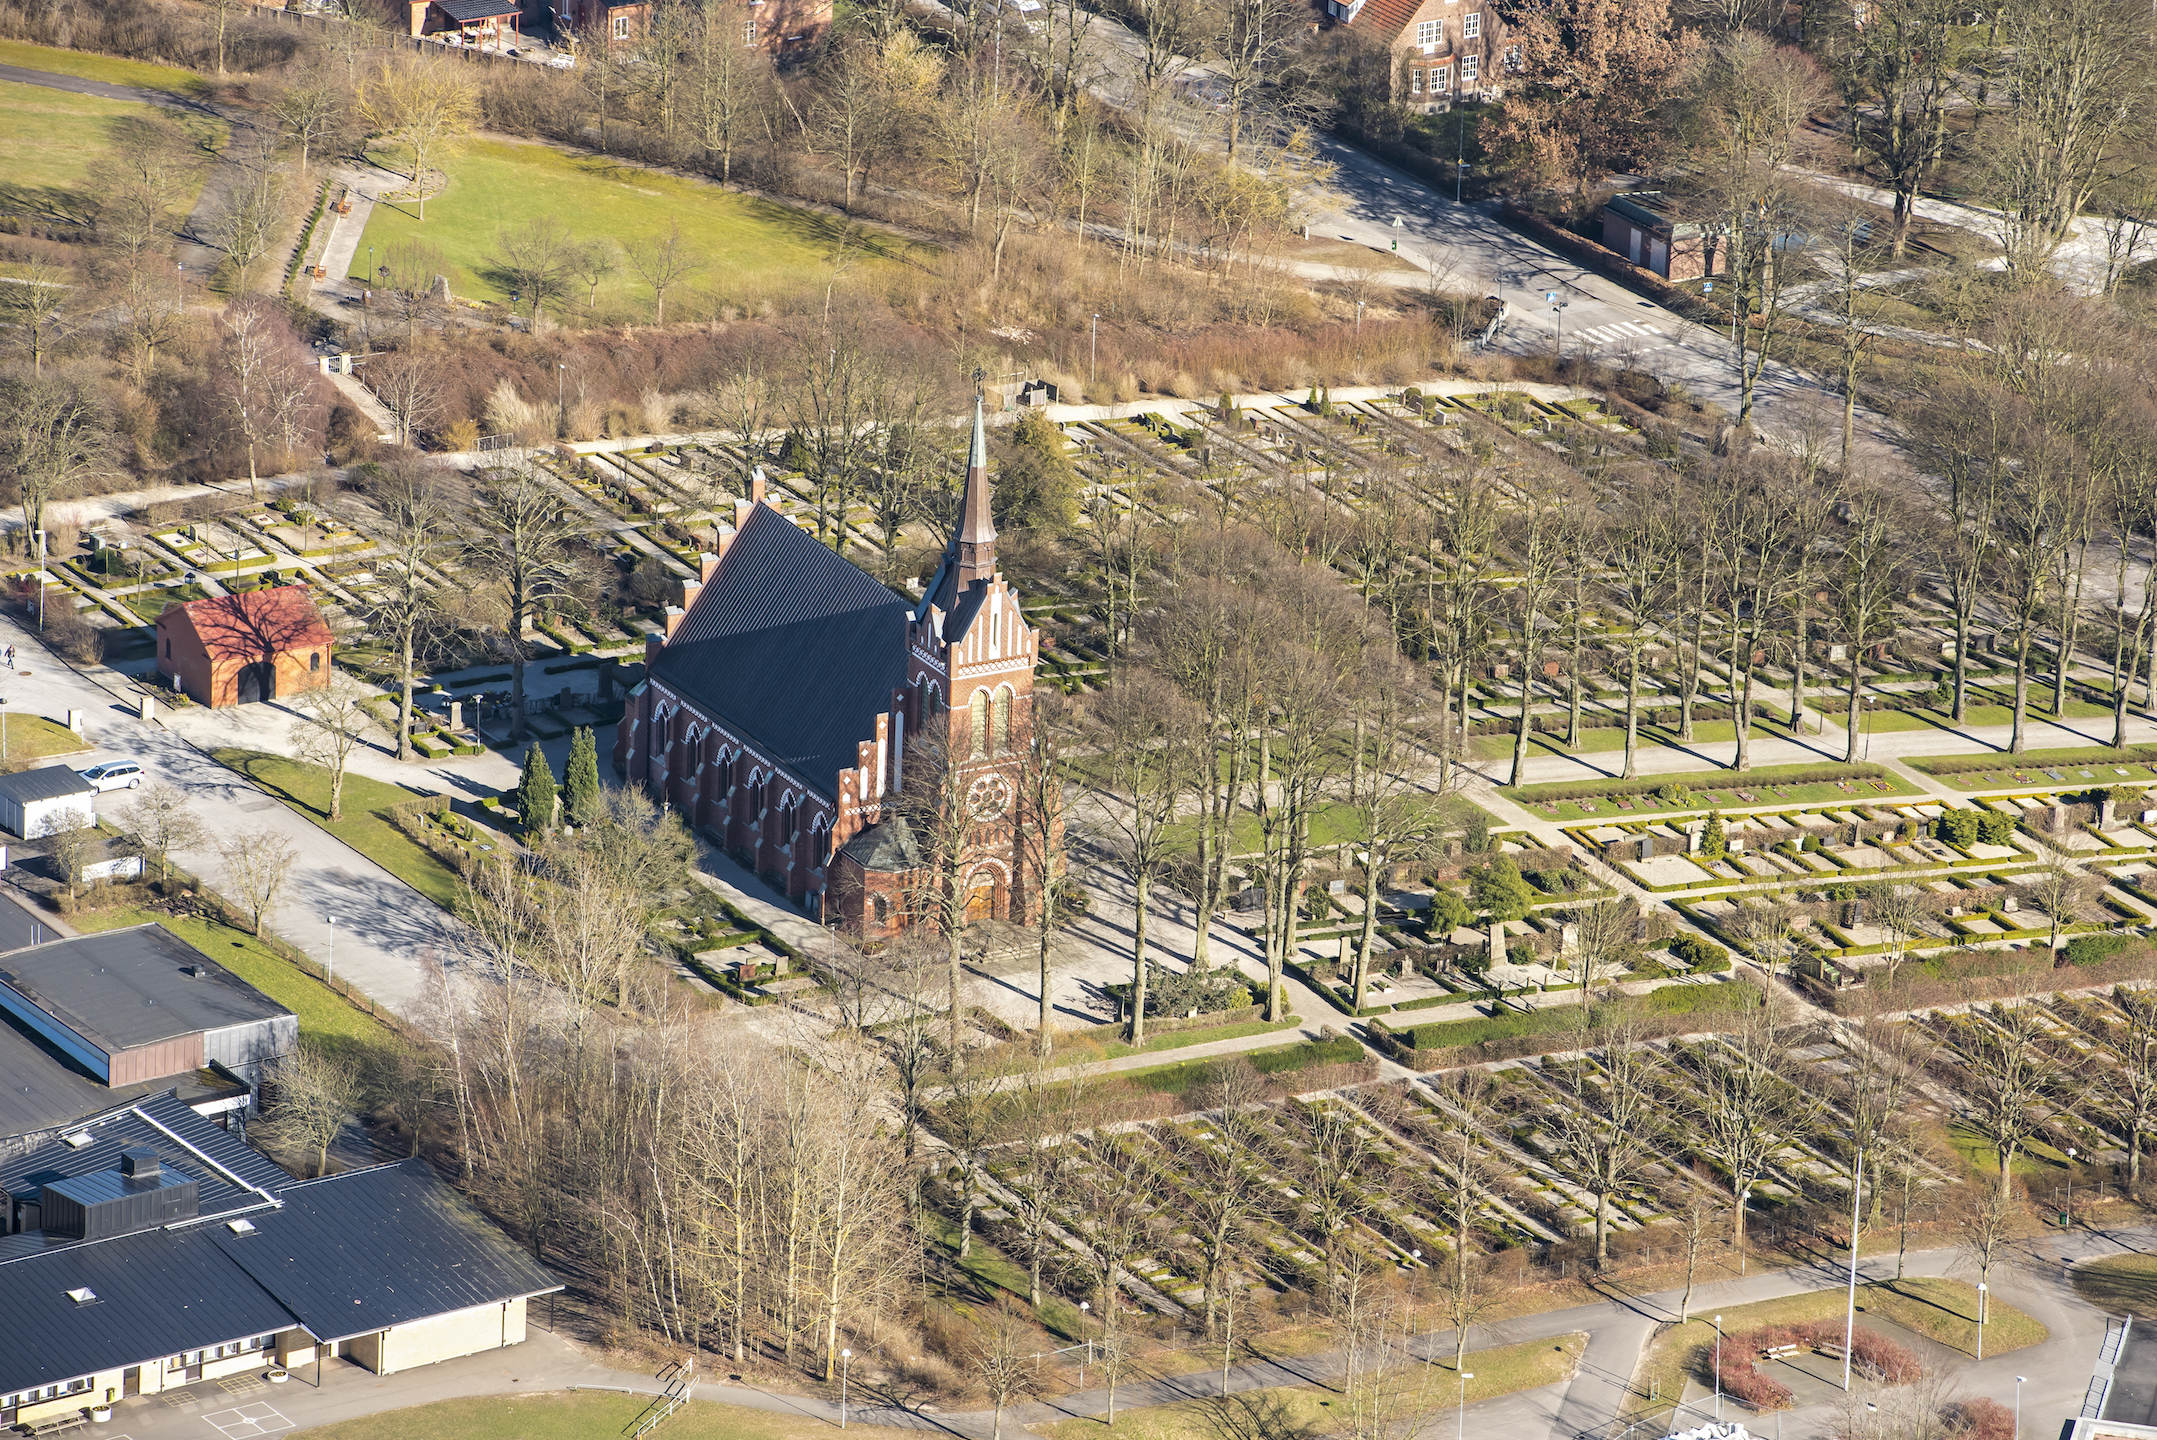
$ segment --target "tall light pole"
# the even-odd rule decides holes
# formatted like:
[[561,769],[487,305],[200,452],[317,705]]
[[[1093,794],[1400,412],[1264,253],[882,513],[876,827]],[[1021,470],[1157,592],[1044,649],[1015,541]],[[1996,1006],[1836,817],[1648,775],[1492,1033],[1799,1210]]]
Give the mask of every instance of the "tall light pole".
[[336,920],[334,916],[326,917],[327,934],[328,936],[325,969],[325,982],[334,988],[334,940]]
[[2063,1228],[2071,1226],[2072,1188],[2072,1164],[2078,1153],[2076,1147],[2068,1147],[2065,1152],[2069,1162],[2066,1174],[2066,1189],[2065,1202],[2061,1214],[2061,1223]]
[[41,632],[45,629],[45,603],[46,581],[45,571],[47,531],[38,528],[35,532],[38,551],[39,581],[38,608],[39,627]]
[[1089,381],[1089,391],[1097,383],[1098,373],[1098,329],[1099,315],[1096,311],[1092,316],[1092,324],[1090,348]]
[[1562,342],[1562,315],[1564,310],[1569,307],[1569,301],[1561,300],[1557,291],[1548,291],[1546,296],[1556,320],[1557,335],[1556,340],[1556,358],[1562,364],[1563,355]]
[[[558,363],[558,432],[566,436],[566,363]],[[749,437],[744,437],[745,444]]]
[[1720,1424],[1722,1417],[1722,1396],[1720,1386],[1720,1346],[1722,1338],[1721,1318],[1719,1314],[1712,1317],[1716,1333],[1714,1357],[1714,1375],[1716,1420]]
[[1852,1175],[1853,1181],[1852,1218],[1848,1286],[1846,1309],[1846,1327],[1842,1387],[1846,1393],[1850,1390],[1851,1368],[1851,1346],[1854,1339],[1854,1301],[1859,1252],[1860,1201],[1863,1172],[1863,1147],[1858,1147]]
[[1459,1376],[1460,1384],[1460,1397],[1457,1421],[1457,1436],[1460,1440],[1464,1440],[1465,1386],[1467,1381],[1474,1378],[1473,1372],[1462,1371]]
[[2026,1377],[2018,1374],[2015,1378],[2016,1388],[2014,1406],[2014,1433],[2013,1440],[2019,1440],[2019,1414],[2021,1387],[2026,1381]]
[[[1087,1358],[1081,1360],[1079,1367],[1079,1388],[1084,1389],[1084,1371],[1087,1361],[1092,1355],[1092,1342],[1089,1335],[1086,1340],[1087,1348]],[[1086,1318],[1090,1310],[1090,1302],[1082,1300],[1079,1305],[1081,1313],[1081,1330],[1084,1330]],[[1224,1380],[1224,1394],[1226,1393]]]
[[842,1349],[842,1386],[841,1429],[847,1428],[848,1410],[848,1381],[850,1370],[851,1349]]
[[1978,1331],[1975,1359],[1982,1361],[1985,1330],[1988,1317],[1988,1285],[1981,1280],[1977,1285],[1978,1305]]

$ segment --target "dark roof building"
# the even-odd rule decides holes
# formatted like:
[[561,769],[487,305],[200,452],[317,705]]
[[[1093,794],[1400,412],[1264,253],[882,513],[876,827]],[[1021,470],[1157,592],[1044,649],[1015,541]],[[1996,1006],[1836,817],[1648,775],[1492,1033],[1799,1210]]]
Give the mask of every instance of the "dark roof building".
[[0,827],[27,840],[45,833],[44,824],[59,811],[74,810],[86,816],[94,815],[95,788],[79,774],[65,765],[50,765],[0,777]]
[[160,925],[150,924],[53,941],[0,956],[0,1008],[108,1084],[128,1084],[188,1073],[215,1061],[254,1082],[262,1063],[288,1052],[297,1040],[297,1019],[289,1011]]
[[984,414],[977,402],[960,523],[919,602],[910,603],[803,531],[765,498],[762,472],[682,594],[682,607],[669,609],[665,636],[648,640],[645,682],[634,691],[617,732],[615,766],[808,910],[868,939],[885,939],[919,918],[906,896],[923,882],[919,847],[892,818],[914,753],[958,770],[949,792],[972,813],[962,881],[971,918],[1024,921],[1035,905],[1018,861],[1017,804],[1040,641],[997,563]]
[[522,1340],[526,1301],[558,1284],[416,1160],[298,1183],[169,1095],[101,1114],[0,1168],[14,1234],[0,1241],[0,1314],[7,1317],[7,1342],[0,1345],[0,1423],[35,1426],[88,1407],[334,1353],[384,1373]]

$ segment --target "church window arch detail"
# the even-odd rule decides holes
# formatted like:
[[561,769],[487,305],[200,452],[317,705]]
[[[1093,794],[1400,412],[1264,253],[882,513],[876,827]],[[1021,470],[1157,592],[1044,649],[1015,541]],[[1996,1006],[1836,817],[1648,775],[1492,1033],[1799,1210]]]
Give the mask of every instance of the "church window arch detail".
[[990,733],[990,695],[985,689],[978,689],[973,692],[970,702],[971,757],[977,759],[985,756]]
[[1009,753],[1011,746],[1011,713],[1015,691],[1008,685],[998,687],[991,698],[991,741],[993,753],[1000,756]]

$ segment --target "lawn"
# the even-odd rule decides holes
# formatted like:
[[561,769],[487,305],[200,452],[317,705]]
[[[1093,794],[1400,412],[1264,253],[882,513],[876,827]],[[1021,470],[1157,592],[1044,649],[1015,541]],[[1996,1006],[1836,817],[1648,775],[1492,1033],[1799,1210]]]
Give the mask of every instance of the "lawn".
[[[1957,1279],[1923,1279],[1860,1285],[1856,1294],[1860,1325],[1866,1316],[1876,1316],[1968,1354],[1975,1352],[1975,1284]],[[1675,1399],[1687,1374],[1704,1380],[1708,1372],[1707,1354],[1717,1334],[1709,1317],[1697,1311],[1689,1323],[1664,1329],[1650,1348],[1639,1377],[1657,1404]],[[1727,1336],[1771,1324],[1790,1324],[1840,1318],[1844,1313],[1846,1291],[1834,1288],[1721,1310],[1722,1331]],[[2043,1342],[2050,1333],[2040,1321],[1994,1298],[1988,1307],[1984,1352],[1989,1358]]]
[[186,583],[176,586],[138,590],[116,597],[124,605],[147,621],[154,623],[169,605],[205,598],[208,592],[198,584]]
[[[2157,764],[2151,764],[2151,747],[2114,748],[2102,745],[2029,750],[2019,755],[1976,756],[1961,754],[1909,758],[1905,763],[1956,788],[1967,791],[2058,783],[2075,789],[2114,784],[2148,784],[2157,774]],[[2044,772],[2049,768],[2063,771],[2062,779],[2056,782]]]
[[[1869,803],[1884,799],[1922,794],[1891,771],[1872,775],[1862,766],[1851,771],[1850,790],[1829,779],[1796,784],[1784,783],[1790,777],[1831,768],[1825,763],[1787,766],[1764,766],[1741,772],[1726,769],[1646,776],[1634,781],[1594,781],[1535,783],[1518,787],[1500,787],[1498,792],[1540,815],[1564,821],[1587,819],[1637,819],[1659,814],[1724,809],[1830,803]],[[1652,793],[1626,794],[1643,783],[1656,788],[1672,783],[1685,793],[1682,803],[1667,803]],[[1562,789],[1575,792],[1571,798],[1553,800],[1545,797]],[[1621,809],[1615,802],[1621,796],[1630,802],[1631,809]],[[1738,795],[1740,788],[1756,798],[1747,801]],[[1594,799],[1596,793],[1610,794],[1610,798]]]
[[1327,1041],[1310,1041],[1238,1052],[1231,1056],[1205,1057],[1158,1066],[1115,1072],[1115,1077],[1150,1092],[1180,1095],[1207,1078],[1216,1062],[1241,1057],[1263,1074],[1283,1073],[1323,1065],[1355,1063],[1367,1058],[1359,1041],[1345,1037]]
[[[461,1398],[314,1427],[310,1432],[318,1440],[407,1440],[418,1435],[433,1440],[579,1440],[627,1434],[650,1402],[647,1396],[557,1391],[523,1395]],[[698,1400],[678,1411],[657,1433],[669,1440],[823,1440],[836,1428],[822,1419],[768,1412]],[[858,1421],[849,1427],[868,1435],[917,1436],[920,1431],[861,1425]],[[513,1356],[504,1362],[515,1368]]]
[[[90,185],[99,163],[117,147],[130,143],[132,133],[161,118],[163,113],[149,104],[81,95],[28,84],[0,81],[0,174],[0,204],[11,212],[77,224],[89,224],[95,208]],[[192,207],[193,195],[187,195],[181,209]]]
[[83,739],[65,726],[42,717],[13,712],[0,717],[0,761],[19,761],[79,753],[88,749]]
[[[685,240],[705,261],[702,271],[669,293],[669,313],[687,317],[759,298],[772,287],[819,283],[828,272],[827,259],[845,246],[870,257],[896,258],[912,248],[911,242],[852,223],[637,167],[609,157],[577,155],[534,143],[488,140],[475,142],[440,166],[448,178],[444,193],[429,199],[424,224],[410,202],[377,203],[355,255],[352,276],[363,279],[397,244],[418,241],[439,250],[452,291],[458,296],[507,303],[515,284],[499,268],[500,235],[550,215],[584,241],[603,236],[621,243],[664,233],[678,221]],[[599,285],[594,317],[650,320],[652,294],[626,263]],[[559,319],[586,315],[588,287],[574,279],[553,308]],[[409,174],[408,162],[391,155],[376,157],[398,174]]]
[[123,928],[148,922],[157,922],[296,1014],[303,1034],[314,1039],[332,1038],[368,1044],[379,1040],[387,1033],[377,1020],[335,994],[324,984],[285,961],[248,933],[201,917],[178,917],[130,908],[81,912],[67,918],[75,929],[88,932]]
[[204,87],[204,80],[188,70],[91,53],[43,46],[15,40],[0,40],[0,64],[191,97]]
[[347,772],[342,799],[342,820],[328,821],[329,770],[260,751],[226,748],[211,752],[216,760],[243,775],[363,855],[371,859],[448,911],[454,909],[464,890],[461,876],[404,834],[378,812],[405,801],[422,798],[419,792]]
[[2145,1322],[2157,1317],[2157,1254],[2129,1254],[2110,1257],[2075,1267],[2071,1272],[2073,1287],[2083,1299],[2109,1313],[2125,1312]]
[[[1187,1401],[1164,1406],[1118,1410],[1113,1431],[1102,1417],[1077,1418],[1034,1428],[1054,1440],[1091,1440],[1111,1434],[1125,1440],[1220,1440],[1224,1435],[1315,1436],[1346,1428],[1349,1421],[1340,1392],[1316,1387],[1279,1387],[1243,1392],[1229,1398],[1226,1408],[1220,1400]],[[1428,1366],[1410,1365],[1401,1379],[1400,1416],[1421,1414],[1428,1423],[1453,1419],[1448,1412],[1464,1401],[1474,1403],[1565,1381],[1574,1373],[1587,1336],[1576,1332],[1553,1340],[1540,1340],[1468,1353],[1466,1368],[1469,1378],[1464,1389],[1448,1355]]]

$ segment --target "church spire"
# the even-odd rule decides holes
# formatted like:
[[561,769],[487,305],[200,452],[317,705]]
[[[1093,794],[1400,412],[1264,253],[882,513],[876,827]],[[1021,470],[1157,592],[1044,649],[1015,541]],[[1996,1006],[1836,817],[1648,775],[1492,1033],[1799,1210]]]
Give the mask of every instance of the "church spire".
[[990,488],[987,473],[987,450],[982,399],[977,392],[972,440],[960,528],[956,538],[957,581],[960,587],[992,577],[995,569],[995,530],[990,511]]

